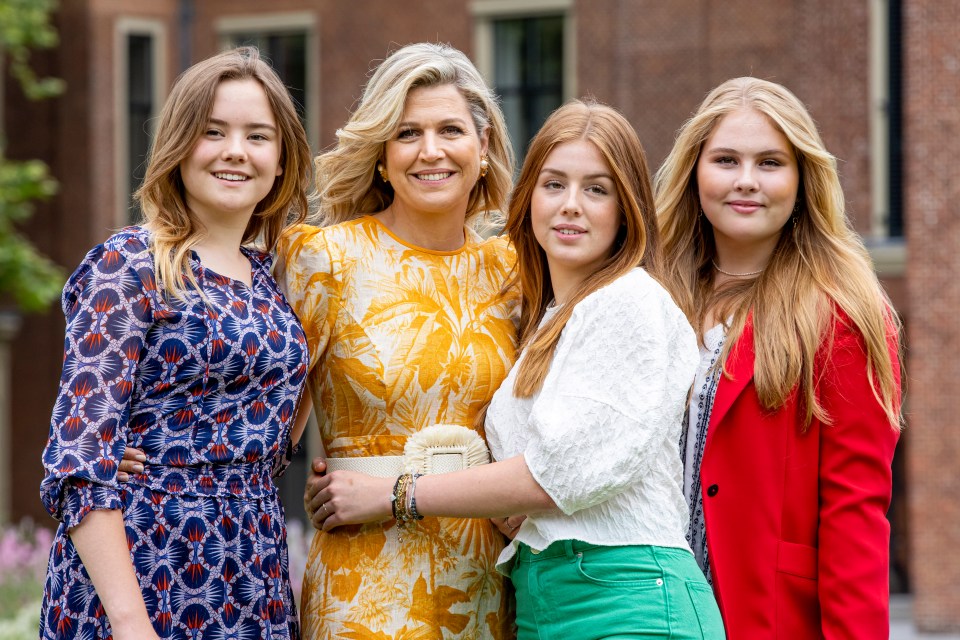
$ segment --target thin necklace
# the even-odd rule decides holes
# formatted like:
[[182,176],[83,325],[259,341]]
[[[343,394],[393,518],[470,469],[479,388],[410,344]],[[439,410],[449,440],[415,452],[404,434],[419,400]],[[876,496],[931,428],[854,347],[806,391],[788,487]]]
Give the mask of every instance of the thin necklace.
[[765,269],[761,269],[756,271],[744,273],[732,273],[724,270],[719,267],[716,262],[712,260],[712,264],[715,269],[719,272],[725,275],[733,277],[748,277],[757,275],[762,273]]

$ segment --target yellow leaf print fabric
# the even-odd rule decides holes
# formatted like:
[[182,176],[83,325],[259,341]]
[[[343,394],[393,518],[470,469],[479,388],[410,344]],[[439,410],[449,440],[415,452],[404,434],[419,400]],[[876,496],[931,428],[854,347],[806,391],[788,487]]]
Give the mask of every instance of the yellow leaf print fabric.
[[[326,454],[341,457],[401,454],[407,437],[436,422],[470,426],[505,377],[514,360],[518,297],[500,292],[515,257],[504,238],[482,240],[468,229],[465,247],[453,252],[430,251],[405,244],[370,216],[322,229],[301,224],[281,241],[275,274],[306,330],[312,363],[308,380]],[[511,598],[494,566],[505,540],[487,520],[425,518],[398,541],[393,522],[339,528],[330,533],[316,532],[309,553],[301,605],[303,635],[309,639],[506,638],[512,636]]]

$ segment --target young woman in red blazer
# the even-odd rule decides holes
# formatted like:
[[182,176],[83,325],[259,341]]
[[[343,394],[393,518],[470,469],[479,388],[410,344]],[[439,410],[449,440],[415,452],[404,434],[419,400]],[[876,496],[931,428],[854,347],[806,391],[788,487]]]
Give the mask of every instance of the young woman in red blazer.
[[716,87],[679,133],[674,148],[657,175],[657,201],[667,261],[667,285],[697,331],[701,347],[701,364],[691,395],[681,451],[685,462],[685,490],[690,506],[689,541],[718,598],[728,637],[734,640],[766,639],[885,638],[889,635],[888,593],[889,527],[885,515],[891,497],[891,463],[900,428],[899,322],[876,278],[862,242],[849,225],[834,157],[827,151],[805,106],[783,86],[752,78],[738,78]]

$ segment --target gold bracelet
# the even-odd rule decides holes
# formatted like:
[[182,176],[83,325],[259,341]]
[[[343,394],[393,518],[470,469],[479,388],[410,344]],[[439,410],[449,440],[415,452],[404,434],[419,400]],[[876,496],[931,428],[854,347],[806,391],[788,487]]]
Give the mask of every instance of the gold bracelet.
[[407,506],[407,494],[410,483],[412,480],[412,474],[407,473],[398,477],[391,497],[393,515],[396,521],[398,542],[402,542],[402,532],[411,518]]

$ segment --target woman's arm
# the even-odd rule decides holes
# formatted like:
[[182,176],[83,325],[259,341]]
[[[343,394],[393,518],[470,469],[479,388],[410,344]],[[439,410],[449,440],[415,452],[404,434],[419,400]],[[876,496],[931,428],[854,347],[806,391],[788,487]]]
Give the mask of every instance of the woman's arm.
[[119,510],[97,510],[88,514],[69,534],[95,589],[110,622],[115,640],[160,640],[149,619],[137,576],[134,570],[128,547],[122,515]]
[[[472,518],[504,517],[522,513],[532,513],[556,508],[554,502],[533,478],[522,455],[506,460],[451,473],[420,476],[417,481],[415,495],[417,510],[421,515]],[[396,478],[380,478],[347,471],[336,471],[320,479],[316,499],[319,505],[317,515],[326,531],[342,525],[381,521],[392,518],[391,498]]]
[[123,234],[91,250],[64,289],[63,305],[66,322],[63,370],[51,418],[48,441],[42,456],[45,473],[41,486],[41,497],[48,512],[71,529],[77,526],[90,511],[120,509],[118,463],[125,448],[131,413],[131,403],[139,371],[139,360],[144,347],[146,334],[153,325],[153,307],[142,279],[152,267],[148,257],[126,253],[136,249],[136,237]]
[[[889,632],[889,524],[886,518],[892,491],[891,465],[899,432],[888,423],[886,415],[873,395],[868,378],[864,344],[858,334],[838,326],[833,350],[827,361],[819,390],[820,399],[833,423],[820,428],[820,501],[818,539],[818,575],[822,629],[825,638],[886,638]],[[895,348],[896,336],[891,336],[891,348],[899,386],[899,371]]]

